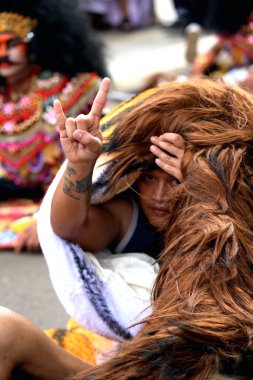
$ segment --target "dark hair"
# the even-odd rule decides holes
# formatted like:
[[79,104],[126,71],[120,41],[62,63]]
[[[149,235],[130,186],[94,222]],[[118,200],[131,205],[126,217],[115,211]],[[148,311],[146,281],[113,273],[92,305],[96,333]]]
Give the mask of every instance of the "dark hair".
[[106,70],[102,44],[95,38],[94,33],[85,14],[79,9],[77,0],[0,0],[0,12],[12,12],[37,19],[38,23],[34,31],[34,37],[29,44],[30,54],[35,57],[35,63],[46,69],[64,74],[69,76],[73,76],[80,72],[95,72],[102,77],[106,75]]
[[253,5],[252,1],[248,0],[240,0],[240,4],[236,1],[226,0],[209,0],[209,11],[206,18],[205,26],[210,29],[217,33],[232,34],[238,32],[241,26],[247,23],[249,16],[253,9]]

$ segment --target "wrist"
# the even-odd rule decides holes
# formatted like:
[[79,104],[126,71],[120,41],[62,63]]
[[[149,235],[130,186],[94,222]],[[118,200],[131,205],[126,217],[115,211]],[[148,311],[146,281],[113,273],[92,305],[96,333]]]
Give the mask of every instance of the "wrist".
[[74,199],[79,200],[85,197],[86,201],[89,202],[90,198],[92,183],[92,175],[93,171],[90,167],[86,167],[76,165],[72,165],[68,162],[65,172],[63,184],[63,192],[69,197]]
[[84,163],[74,163],[69,160],[67,162],[67,167],[73,169],[73,170],[75,173],[75,174],[83,176],[84,174],[88,174],[93,172],[96,162],[97,161],[91,161]]

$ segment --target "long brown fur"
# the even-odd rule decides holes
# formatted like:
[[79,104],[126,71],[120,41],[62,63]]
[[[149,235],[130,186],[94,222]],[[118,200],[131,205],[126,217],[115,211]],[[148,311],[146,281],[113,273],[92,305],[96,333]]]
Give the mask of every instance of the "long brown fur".
[[[253,378],[250,350],[252,346],[253,320],[253,117],[253,100],[245,91],[224,84],[203,80],[175,83],[160,88],[144,97],[115,117],[117,123],[116,150],[119,161],[114,168],[116,180],[132,164],[140,160],[150,159],[150,136],[168,132],[180,133],[186,142],[186,151],[182,163],[183,182],[168,195],[169,219],[165,221],[166,243],[160,258],[160,270],[153,291],[153,313],[143,323],[139,332],[133,340],[123,344],[120,353],[113,359],[80,375],[79,380],[119,379],[124,380],[210,379],[216,371],[225,371],[229,366],[233,375],[239,375],[242,370],[247,378]],[[239,363],[247,359],[247,369]]]

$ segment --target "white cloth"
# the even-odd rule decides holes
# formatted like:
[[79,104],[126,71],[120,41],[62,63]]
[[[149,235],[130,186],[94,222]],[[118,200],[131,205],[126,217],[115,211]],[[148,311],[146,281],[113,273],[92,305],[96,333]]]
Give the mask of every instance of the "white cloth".
[[141,320],[151,312],[151,292],[158,270],[158,266],[154,259],[143,253],[111,254],[108,250],[94,254],[84,251],[78,246],[60,238],[53,232],[50,221],[51,201],[58,183],[66,166],[66,161],[56,176],[45,196],[38,214],[38,233],[40,242],[48,267],[51,280],[58,297],[68,314],[87,328],[97,333],[116,340],[124,340],[130,338],[136,333],[140,326],[130,327],[133,323]]

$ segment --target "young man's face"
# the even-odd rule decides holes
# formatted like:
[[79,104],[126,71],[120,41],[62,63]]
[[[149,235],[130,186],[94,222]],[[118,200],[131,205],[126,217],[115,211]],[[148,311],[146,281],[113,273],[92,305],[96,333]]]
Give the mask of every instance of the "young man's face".
[[6,78],[10,78],[16,76],[24,70],[27,66],[29,62],[28,59],[28,54],[27,44],[23,42],[19,39],[12,33],[6,33],[0,33],[0,76]]
[[166,199],[168,194],[178,183],[176,179],[162,170],[157,168],[156,170],[144,172],[139,181],[138,192],[139,190],[139,201],[142,208],[145,214],[149,221],[154,227],[158,229],[162,227],[164,218],[168,215],[168,210],[166,206]]

